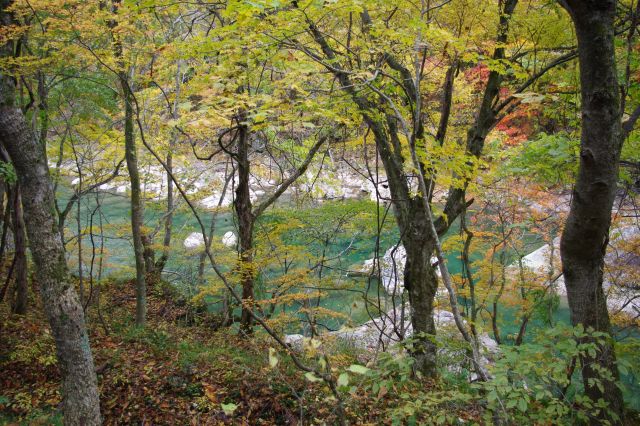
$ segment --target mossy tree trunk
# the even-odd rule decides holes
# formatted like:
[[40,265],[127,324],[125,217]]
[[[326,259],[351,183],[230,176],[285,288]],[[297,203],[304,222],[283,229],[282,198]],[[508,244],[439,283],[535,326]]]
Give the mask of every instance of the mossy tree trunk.
[[[84,312],[69,276],[63,247],[57,227],[53,188],[46,159],[40,142],[27,122],[21,109],[15,105],[15,80],[13,76],[2,73],[0,77],[0,142],[8,152],[15,169],[22,194],[22,204],[27,234],[40,288],[43,305],[55,341],[57,358],[62,378],[63,413],[65,425],[101,425],[97,379],[85,323]],[[6,10],[12,3],[8,0],[0,0],[0,27],[11,26],[14,17]],[[13,56],[13,41],[0,46],[0,56]]]

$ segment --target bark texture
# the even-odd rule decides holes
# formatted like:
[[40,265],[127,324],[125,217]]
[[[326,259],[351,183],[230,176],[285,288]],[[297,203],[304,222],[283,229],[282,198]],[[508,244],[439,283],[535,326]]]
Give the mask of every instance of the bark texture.
[[[57,358],[62,378],[63,413],[65,425],[100,425],[101,421],[97,380],[82,307],[69,277],[62,243],[57,227],[54,195],[46,159],[39,141],[26,121],[21,109],[15,106],[15,81],[12,76],[0,72],[0,142],[7,150],[16,171],[22,194],[22,204],[27,234],[39,284],[44,308],[55,341]],[[14,19],[6,9],[13,3],[9,0],[0,0],[0,27],[11,25]],[[13,45],[10,41],[0,47],[0,55],[9,56],[13,54]]]
[[56,353],[63,382],[62,389],[64,418],[67,425],[96,425],[101,423],[98,387],[82,307],[69,277],[55,218],[54,201],[47,164],[42,155],[42,151],[19,109],[2,106],[0,110],[0,140],[8,151],[17,173],[22,193],[25,220],[38,281],[42,294],[42,300],[56,344]]
[[0,141],[7,149],[16,170],[21,188],[25,222],[36,269],[36,275],[41,289],[43,304],[55,340],[58,363],[62,377],[63,412],[66,425],[101,425],[97,379],[85,324],[84,313],[75,290],[70,280],[55,217],[54,198],[47,164],[39,144],[25,120],[20,109],[3,103],[0,107]]
[[[573,194],[570,212],[561,238],[561,256],[572,323],[610,334],[611,328],[603,287],[604,256],[607,248],[612,208],[617,186],[619,160],[622,142],[622,132],[620,112],[620,96],[617,77],[614,42],[614,20],[616,8],[616,0],[570,0],[563,4],[572,16],[576,31],[579,53],[582,107],[582,128],[579,171]],[[614,416],[602,413],[601,418],[593,419],[593,423],[600,423],[605,417],[616,422],[615,416],[622,418],[624,408],[622,395],[615,383],[619,377],[613,345],[609,341],[600,345],[595,357],[587,356],[582,358],[582,373],[586,395],[595,401],[602,399],[607,402]],[[611,374],[612,379],[603,378],[598,369],[603,369]],[[594,380],[602,381],[602,389],[595,385]]]

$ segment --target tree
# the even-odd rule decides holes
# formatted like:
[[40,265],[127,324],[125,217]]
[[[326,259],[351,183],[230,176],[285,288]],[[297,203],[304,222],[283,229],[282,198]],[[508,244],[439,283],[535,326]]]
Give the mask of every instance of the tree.
[[[140,175],[138,165],[138,156],[135,138],[134,117],[134,102],[133,83],[128,74],[135,69],[127,67],[124,60],[123,43],[121,39],[122,35],[115,31],[119,24],[115,19],[108,22],[114,38],[114,55],[118,63],[118,70],[117,75],[125,109],[124,125],[125,155],[131,187],[131,222],[136,271],[136,325],[144,327],[146,319],[146,292],[147,288],[146,281],[145,249],[144,245],[145,239],[143,232],[143,205],[141,193]],[[117,15],[121,2],[117,0],[113,0],[112,11]]]
[[[566,0],[561,2],[572,17],[578,39],[582,109],[582,127],[579,170],[574,189],[570,211],[561,239],[561,256],[572,323],[601,332],[611,334],[611,328],[603,286],[604,257],[608,245],[612,208],[617,188],[619,161],[623,141],[620,108],[620,96],[615,55],[615,40],[614,23],[617,2],[613,0],[593,1]],[[602,400],[608,402],[609,412],[603,411],[600,419],[593,419],[594,424],[605,418],[618,422],[622,420],[624,408],[622,394],[616,383],[619,377],[613,343],[608,341],[599,345],[595,354],[582,357],[582,374],[586,394],[594,402]],[[609,374],[603,378],[602,370]]]
[[[370,7],[375,15],[365,7],[354,4],[345,17],[350,24],[343,41],[326,29],[324,10],[299,9],[300,18],[316,48],[312,50],[307,43],[300,43],[297,36],[282,36],[287,46],[300,50],[329,71],[352,100],[373,138],[387,177],[396,220],[407,255],[404,273],[404,287],[408,290],[411,309],[411,320],[417,343],[414,347],[415,369],[427,376],[436,376],[436,346],[433,340],[435,329],[433,318],[434,303],[438,282],[431,260],[441,237],[470,202],[465,196],[475,168],[476,160],[482,153],[486,137],[501,118],[500,113],[510,104],[511,98],[500,103],[500,91],[505,75],[505,51],[511,18],[518,0],[501,1],[498,10],[499,19],[492,56],[488,62],[492,65],[464,145],[445,144],[446,129],[450,126],[452,75],[445,73],[445,92],[438,106],[440,118],[435,135],[429,134],[424,118],[428,105],[423,104],[424,71],[430,49],[427,45],[429,35],[433,35],[437,43],[441,43],[450,68],[456,69],[458,52],[451,56],[445,51],[448,43],[438,40],[428,22],[436,9],[423,3],[419,19],[396,13],[399,8],[381,4]],[[436,181],[445,174],[452,175],[440,180],[451,183],[444,208],[432,216],[431,204]],[[454,150],[456,165],[449,164],[438,171],[436,153],[443,146]],[[406,34],[391,29],[389,22],[392,18],[409,27]],[[360,17],[359,30],[353,23],[356,17]],[[523,91],[530,83],[525,83],[516,90]],[[369,57],[359,55],[360,51],[370,53]],[[416,177],[424,185],[415,185]]]
[[[97,425],[101,423],[97,379],[85,324],[84,313],[69,275],[55,217],[54,198],[47,162],[38,138],[34,135],[21,110],[15,106],[15,79],[3,71],[0,75],[0,141],[7,151],[15,168],[21,190],[25,224],[36,269],[36,276],[40,285],[44,308],[55,339],[57,356],[62,378],[63,411],[66,425]],[[6,30],[14,24],[10,9],[12,1],[2,0],[0,12],[0,29]],[[14,55],[14,42],[10,40],[1,47],[0,54],[6,58]]]

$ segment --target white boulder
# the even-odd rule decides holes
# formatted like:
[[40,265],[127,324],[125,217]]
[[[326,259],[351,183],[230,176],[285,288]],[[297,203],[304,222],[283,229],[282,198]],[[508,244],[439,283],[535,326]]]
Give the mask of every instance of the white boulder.
[[195,249],[204,246],[204,239],[202,233],[198,232],[192,232],[192,233],[188,235],[186,239],[184,240],[183,245],[186,249]]
[[403,245],[400,245],[389,248],[384,255],[381,262],[380,275],[381,273],[380,280],[382,285],[386,292],[391,295],[398,294],[402,294],[404,291],[404,269],[406,261],[406,251]]
[[[411,336],[413,331],[410,320],[410,305],[406,304],[403,312],[400,306],[390,310],[383,316],[366,322],[359,326],[352,328],[344,327],[339,330],[322,334],[318,337],[321,341],[327,338],[346,342],[359,349],[371,352],[376,352],[380,350],[389,351],[397,351],[397,343]],[[437,335],[444,336],[448,339],[462,339],[456,326],[453,314],[445,310],[434,310],[434,321],[437,331]],[[479,341],[482,365],[487,366],[499,353],[499,344],[485,332],[479,336]],[[453,371],[459,371],[467,358],[466,351],[450,350],[445,348],[438,351],[443,355],[456,359],[456,365],[450,365],[449,369]],[[285,336],[285,342],[291,345],[293,349],[300,350],[303,346],[304,336],[297,334]]]
[[220,202],[221,193],[217,192],[210,196],[201,199],[199,203],[205,208],[212,209],[218,207],[219,202],[221,207],[226,207],[230,206],[233,202],[233,195],[230,190],[227,190],[223,199],[221,203]]
[[110,183],[106,183],[99,186],[99,188],[100,190],[107,191],[114,189],[116,187],[112,184]]
[[[611,314],[622,312],[635,317],[640,313],[640,291],[636,288],[623,287],[616,284],[622,277],[612,276],[612,271],[616,268],[605,268],[603,287],[607,298],[607,305]],[[560,236],[553,240],[553,251],[550,244],[546,244],[522,258],[522,265],[546,279],[553,263],[554,271],[561,272],[560,247]],[[633,262],[634,257],[639,258],[637,254],[626,251],[622,242],[637,238],[639,232],[638,227],[631,225],[612,229],[610,233],[610,244],[614,249],[608,248],[605,258],[605,263],[610,266],[618,265],[626,261]],[[553,283],[553,289],[558,295],[567,296],[564,278],[561,274]],[[519,266],[515,262],[510,266],[510,270],[516,270]]]
[[235,233],[231,231],[227,231],[223,236],[222,239],[222,243],[227,247],[231,248],[235,248],[237,243],[237,237]]

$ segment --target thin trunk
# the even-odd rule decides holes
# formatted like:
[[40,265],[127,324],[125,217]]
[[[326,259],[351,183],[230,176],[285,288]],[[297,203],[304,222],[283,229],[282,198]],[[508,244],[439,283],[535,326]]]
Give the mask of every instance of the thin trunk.
[[[123,51],[122,42],[114,30],[118,25],[116,19],[109,21],[108,25],[111,30],[114,41],[114,53],[119,65],[118,79],[123,98],[125,110],[124,124],[125,156],[131,187],[131,216],[132,234],[136,271],[136,282],[135,286],[136,298],[136,326],[144,326],[146,321],[146,277],[145,252],[143,230],[143,210],[141,188],[134,128],[134,102],[131,83],[127,74]],[[112,12],[116,15],[121,2],[121,0],[112,0]]]
[[[82,200],[78,199],[76,207],[76,219],[77,235],[78,257],[78,269],[79,291],[80,301],[83,306],[85,305],[85,295],[83,269],[82,234],[81,211],[81,201]],[[80,182],[78,188],[79,191],[82,187],[82,175],[80,175]]]
[[445,81],[443,87],[443,94],[441,102],[441,107],[440,111],[441,115],[435,139],[440,145],[444,144],[449,122],[452,104],[455,75],[458,68],[458,61],[456,58],[448,69],[445,76]]
[[[0,177],[0,210],[4,211],[4,206],[5,198],[7,191],[7,185],[4,180],[3,181]],[[3,222],[4,218],[0,218],[0,222]],[[1,253],[0,255],[0,265],[1,263]]]
[[529,321],[531,316],[532,315],[528,314],[523,317],[519,330],[518,334],[515,341],[515,346],[520,346],[523,342],[527,327]]
[[[169,143],[169,149],[166,157],[167,177],[167,210],[165,222],[165,231],[163,241],[163,251],[161,256],[154,266],[154,272],[159,279],[169,257],[173,220],[173,212],[175,203],[173,182],[171,178],[173,171],[173,152],[177,139],[177,133],[175,130]],[[171,116],[173,120],[179,119],[178,108],[182,80],[181,73],[181,60],[178,60],[175,81],[175,96],[171,112]]]
[[[173,216],[174,205],[175,203],[174,198],[173,183],[169,174],[167,174],[167,194],[166,215],[164,227],[163,248],[161,256],[154,264],[154,277],[159,280],[169,257],[170,247],[172,234]],[[173,170],[173,157],[171,152],[174,148],[174,141],[172,140],[170,144],[166,159],[166,164],[172,174]]]
[[89,293],[87,299],[85,303],[82,304],[86,314],[87,309],[93,298],[94,288],[94,271],[97,254],[95,238],[94,237],[94,219],[95,215],[101,207],[98,203],[92,211],[89,217],[89,229],[88,231],[90,239],[91,247],[91,258],[89,266]]
[[[205,242],[205,249],[200,255],[198,269],[198,283],[202,286],[204,283],[205,263],[207,259],[207,252],[210,250],[213,239],[215,228],[215,223],[217,215],[217,211],[214,210],[212,213],[208,237]],[[231,302],[231,294],[226,290],[224,290],[221,326],[230,326],[233,322],[233,308]],[[225,182],[217,205],[218,209],[222,204],[225,198],[229,185],[233,178],[235,173],[235,167],[231,163],[231,173],[228,173],[228,166],[225,172],[226,176]]]
[[3,301],[10,283],[10,282],[13,277],[13,272],[15,268],[16,258],[14,253],[14,256],[6,276],[4,284],[1,290],[0,291],[0,302],[2,302]]
[[201,253],[199,257],[198,270],[198,283],[203,286],[204,283],[205,265],[206,259],[207,261],[206,254],[207,249],[210,249],[212,240],[214,234],[215,226],[215,222],[217,215],[217,211],[212,212],[212,213],[207,242],[204,244],[208,244],[208,247],[205,247],[205,250]]
[[6,195],[6,205],[5,205],[2,228],[2,234],[0,238],[0,266],[4,260],[4,256],[6,249],[7,241],[9,230],[9,226],[11,219],[11,206],[12,192],[11,188],[7,184],[5,193]]
[[[567,0],[564,5],[572,16],[578,41],[582,103],[582,128],[579,172],[573,192],[570,212],[561,238],[561,257],[572,323],[599,332],[612,333],[603,287],[604,256],[607,248],[612,208],[617,186],[619,160],[622,142],[620,99],[615,58],[615,43],[614,22],[616,11],[616,0]],[[621,391],[617,385],[619,376],[613,344],[611,340],[596,344],[598,348],[594,355],[586,354],[581,358],[585,394],[595,403],[601,399],[608,403],[610,413],[602,412],[592,423],[600,423],[606,419],[617,423],[623,419],[624,405]],[[585,342],[594,342],[587,338]]]
[[136,325],[143,327],[146,321],[146,279],[145,275],[146,267],[145,262],[142,227],[143,225],[143,208],[142,204],[140,180],[137,157],[137,151],[134,132],[132,96],[126,75],[123,73],[120,78],[125,102],[125,151],[126,161],[130,179],[131,189],[131,221],[136,271]]
[[28,301],[28,276],[26,250],[26,243],[25,226],[23,216],[21,197],[19,185],[16,185],[14,191],[12,217],[15,252],[15,277],[14,296],[12,306],[12,312],[21,315],[26,314]]
[[105,320],[102,314],[101,307],[101,286],[103,266],[104,256],[104,231],[101,206],[100,195],[97,191],[96,194],[96,208],[99,213],[100,244],[100,255],[98,263],[97,283],[96,296],[96,309],[97,313],[106,335],[109,335],[109,330]]
[[466,235],[462,253],[462,258],[463,274],[467,281],[469,288],[469,297],[471,305],[469,309],[470,327],[471,331],[475,338],[477,338],[477,331],[476,326],[478,309],[477,308],[477,303],[475,291],[475,283],[471,269],[470,250],[472,239],[474,235],[472,231],[468,229],[466,221],[466,211],[461,214],[461,231]]
[[492,310],[490,313],[491,317],[492,331],[494,336],[494,340],[500,345],[502,342],[498,325],[497,321],[498,317],[498,301],[499,297],[495,297],[492,304]]
[[237,216],[240,248],[239,257],[239,269],[243,303],[240,326],[243,334],[251,334],[253,330],[253,318],[250,311],[255,300],[254,291],[254,285],[255,277],[253,261],[253,236],[254,216],[252,212],[252,204],[250,198],[249,182],[250,178],[249,145],[248,129],[242,123],[238,128],[237,145],[238,184],[234,202],[234,206]]
[[38,109],[40,117],[39,141],[45,156],[45,160],[48,162],[46,146],[49,125],[48,104],[48,90],[45,79],[45,75],[42,71],[38,71],[36,75],[38,82],[37,90],[39,103]]

